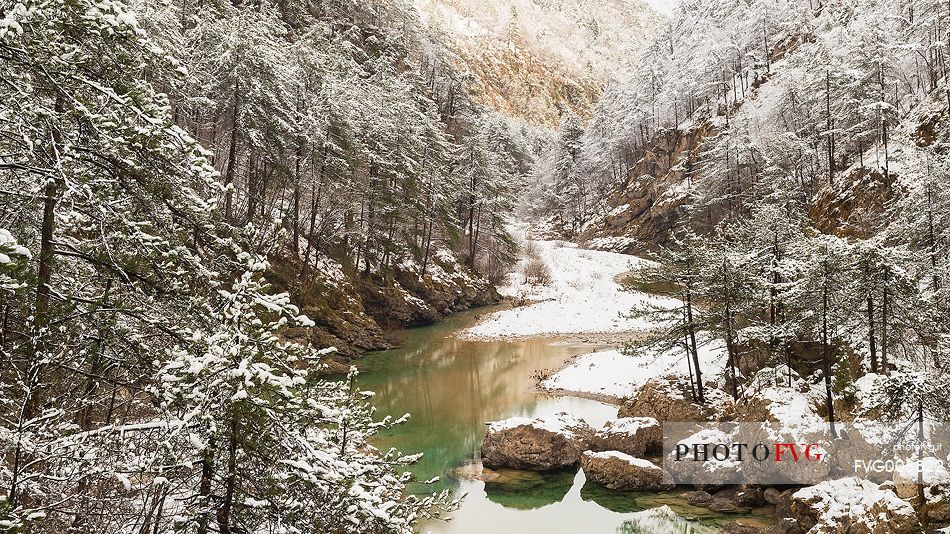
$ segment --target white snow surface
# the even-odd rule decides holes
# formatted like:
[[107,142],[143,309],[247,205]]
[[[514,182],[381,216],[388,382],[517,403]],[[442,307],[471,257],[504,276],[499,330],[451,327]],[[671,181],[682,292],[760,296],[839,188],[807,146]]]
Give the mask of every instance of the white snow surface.
[[917,481],[921,474],[925,485],[943,485],[950,484],[950,474],[944,461],[934,457],[927,457],[919,461],[912,461],[898,465],[895,469],[896,474],[906,481]]
[[639,458],[617,451],[605,451],[601,452],[585,451],[584,454],[590,457],[603,459],[616,458],[624,461],[631,465],[642,468],[660,470],[661,468],[647,460]]
[[[541,383],[541,387],[550,390],[561,390],[621,399],[635,396],[641,387],[652,378],[674,375],[686,377],[690,374],[685,351],[673,351],[660,354],[625,354],[618,350],[609,350],[586,354],[578,357],[562,369]],[[725,348],[719,343],[711,343],[699,348],[699,357],[704,374],[712,375],[721,372],[726,364]]]
[[623,291],[615,278],[649,261],[633,256],[610,252],[580,249],[575,245],[557,241],[533,241],[541,259],[548,265],[552,280],[548,286],[535,286],[527,284],[521,272],[510,274],[507,286],[498,289],[505,296],[525,298],[536,303],[491,314],[478,324],[464,332],[465,337],[480,339],[518,338],[562,334],[627,332],[648,329],[652,325],[645,320],[624,317],[636,306],[649,302],[665,305],[676,305],[673,301],[639,292]]
[[585,421],[571,414],[565,412],[561,412],[556,414],[547,416],[542,416],[534,419],[525,417],[515,417],[489,423],[489,432],[492,433],[512,429],[521,426],[529,426],[533,428],[567,436],[573,436],[572,429],[587,426]]
[[600,430],[600,433],[609,435],[614,434],[634,434],[641,429],[659,426],[658,420],[651,417],[633,417],[629,418],[620,418],[612,421],[608,421],[604,428]]

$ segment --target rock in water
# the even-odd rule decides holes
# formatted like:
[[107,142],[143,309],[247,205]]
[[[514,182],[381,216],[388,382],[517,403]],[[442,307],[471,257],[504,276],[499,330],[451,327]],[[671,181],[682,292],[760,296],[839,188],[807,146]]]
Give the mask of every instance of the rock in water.
[[607,422],[603,429],[597,431],[594,437],[593,449],[599,451],[618,451],[636,457],[641,457],[646,453],[662,453],[662,427],[656,419],[651,417],[634,417],[632,418],[622,418]]
[[663,482],[663,470],[649,461],[616,451],[595,452],[586,450],[581,457],[581,466],[588,479],[609,489],[620,490],[659,490],[669,488]]
[[560,413],[535,419],[523,418],[514,418],[490,423],[481,447],[482,464],[490,468],[510,467],[508,468],[542,471],[556,470],[578,464],[583,451],[588,449],[595,432],[585,421],[566,413]]
[[772,487],[765,489],[763,496],[764,500],[770,504],[778,505],[783,501],[782,492],[776,488]]
[[708,506],[712,500],[712,497],[707,491],[700,490],[686,492],[685,496],[688,504],[695,506]]

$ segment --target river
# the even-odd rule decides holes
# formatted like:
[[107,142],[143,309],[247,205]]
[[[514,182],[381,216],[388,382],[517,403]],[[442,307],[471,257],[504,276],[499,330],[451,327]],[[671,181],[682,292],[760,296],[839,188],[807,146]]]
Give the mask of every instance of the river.
[[555,369],[574,356],[594,350],[597,346],[554,342],[548,339],[484,342],[457,339],[454,334],[478,321],[476,316],[493,310],[487,308],[458,314],[437,325],[406,331],[401,348],[370,354],[359,361],[361,388],[377,393],[373,400],[379,416],[412,414],[408,422],[378,434],[373,443],[382,450],[393,446],[404,453],[425,453],[422,459],[410,469],[418,481],[441,477],[434,485],[411,484],[409,490],[421,494],[448,488],[465,497],[451,520],[420,524],[420,532],[464,534],[596,533],[716,533],[722,523],[741,518],[748,524],[769,524],[771,510],[761,509],[745,515],[723,515],[687,505],[680,492],[658,493],[615,493],[586,482],[582,471],[541,474],[503,469],[498,480],[488,483],[456,476],[458,467],[477,464],[478,450],[488,421],[517,416],[534,416],[566,411],[576,414],[597,428],[616,415],[617,407],[581,398],[551,396],[536,392],[534,375],[540,369]]

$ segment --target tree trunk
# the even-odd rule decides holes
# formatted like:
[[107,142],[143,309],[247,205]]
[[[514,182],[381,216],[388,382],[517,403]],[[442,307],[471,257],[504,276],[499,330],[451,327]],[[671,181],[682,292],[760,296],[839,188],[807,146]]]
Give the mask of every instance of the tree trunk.
[[732,306],[729,267],[724,260],[723,267],[725,306],[725,322],[727,351],[731,377],[731,388],[733,399],[738,400],[737,370],[736,353],[734,345],[733,329],[732,324]]
[[299,140],[298,143],[295,160],[295,168],[293,192],[293,212],[292,235],[293,242],[292,249],[295,257],[299,258],[300,254],[299,245],[299,226],[300,206],[301,192],[300,188],[301,176],[300,170],[302,155],[302,144]]
[[[238,130],[239,100],[239,84],[235,82],[233,103],[232,108],[232,130],[229,149],[228,153],[227,166],[224,179],[224,185],[226,188],[233,185],[235,172],[237,136]],[[225,192],[225,216],[229,221],[231,218],[233,197],[233,191],[229,190]]]
[[828,412],[828,417],[831,433],[833,437],[837,438],[837,434],[835,426],[835,420],[831,379],[831,368],[828,334],[828,308],[829,304],[828,271],[827,260],[823,264],[824,270],[824,279],[822,287],[822,355],[824,380],[826,392],[826,405]]
[[700,404],[705,404],[704,389],[700,364],[698,356],[692,305],[692,285],[691,262],[687,260],[686,304],[687,323],[687,327],[693,364],[696,373],[697,393]]
[[878,372],[878,363],[876,343],[875,322],[875,315],[874,300],[872,294],[869,293],[867,297],[868,334],[871,362],[871,370],[874,374]]
[[885,270],[884,277],[882,307],[881,336],[881,367],[884,374],[889,375],[888,361],[887,357],[888,343],[888,319],[889,305],[888,274]]
[[236,482],[236,458],[238,431],[238,425],[236,416],[232,416],[230,424],[227,471],[227,478],[225,484],[225,494],[222,501],[221,507],[218,509],[217,516],[219,534],[231,534],[230,518],[233,506]]
[[212,436],[203,452],[201,464],[202,468],[198,494],[201,508],[198,520],[197,534],[208,534],[212,502],[211,496],[214,473],[214,440]]
[[699,402],[695,382],[692,360],[691,349],[689,341],[688,322],[686,311],[685,299],[684,301],[683,314],[684,336],[683,343],[684,341],[685,356],[688,366],[692,402]]

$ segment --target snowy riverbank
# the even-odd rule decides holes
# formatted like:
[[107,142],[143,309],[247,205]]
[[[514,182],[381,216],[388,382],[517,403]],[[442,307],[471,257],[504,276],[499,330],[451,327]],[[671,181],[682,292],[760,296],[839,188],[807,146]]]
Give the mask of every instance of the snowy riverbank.
[[[685,378],[689,376],[688,362],[683,351],[673,351],[660,354],[626,354],[616,349],[585,354],[574,358],[558,371],[540,383],[540,388],[555,394],[573,394],[619,404],[623,399],[634,397],[642,386],[652,378],[678,376]],[[699,348],[699,357],[704,366],[703,373],[720,373],[726,364],[725,349],[719,344],[710,344]]]
[[463,332],[462,336],[477,339],[496,339],[550,336],[567,336],[579,334],[614,334],[646,331],[652,326],[648,321],[626,317],[633,307],[649,302],[660,304],[669,300],[638,292],[623,291],[617,279],[623,274],[644,264],[647,260],[623,254],[582,249],[573,244],[556,241],[531,241],[532,245],[550,273],[550,279],[546,285],[532,285],[526,282],[524,271],[524,260],[517,271],[509,275],[508,284],[498,290],[503,296],[532,303],[490,314],[475,326]]
[[[569,338],[573,341],[585,341],[616,348],[655,327],[649,320],[627,317],[633,308],[647,305],[678,306],[674,300],[637,291],[625,291],[618,281],[623,275],[646,264],[648,260],[624,254],[581,249],[575,245],[559,241],[528,241],[529,254],[545,264],[548,280],[543,284],[530,284],[525,274],[529,259],[525,259],[508,278],[508,284],[498,289],[503,296],[529,304],[492,313],[462,333],[462,337],[484,340],[529,338],[534,337]],[[633,396],[650,378],[670,376],[689,377],[688,364],[683,351],[674,350],[659,354],[645,352],[626,354],[615,348],[582,355],[573,359],[540,383],[539,388],[555,394],[580,396],[615,403]],[[722,344],[712,343],[699,348],[705,372],[719,373],[726,363]]]

